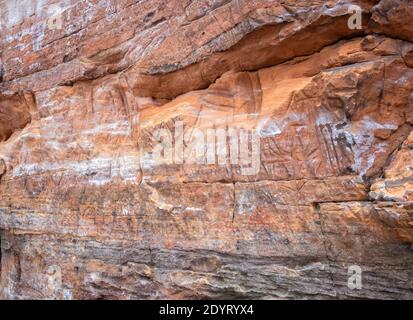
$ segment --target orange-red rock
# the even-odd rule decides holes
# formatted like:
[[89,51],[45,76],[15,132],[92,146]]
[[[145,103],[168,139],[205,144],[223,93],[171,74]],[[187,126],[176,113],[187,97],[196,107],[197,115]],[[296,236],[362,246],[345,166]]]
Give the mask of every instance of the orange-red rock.
[[[1,0],[0,7],[0,219],[1,252],[0,299],[122,299],[237,298],[282,299],[313,298],[413,298],[413,195],[412,190],[413,68],[413,31],[410,24],[413,8],[408,0],[323,1],[317,0],[215,1],[55,1],[62,11],[55,21],[50,1],[36,1],[24,8],[8,0]],[[171,131],[171,163],[157,163],[154,154],[159,142],[153,139],[162,129]],[[252,164],[241,162],[241,150],[249,157],[254,156],[254,137],[240,138],[243,130],[259,137],[257,172],[244,174]],[[356,265],[363,271],[363,288],[352,290],[348,285],[348,267]],[[362,29],[350,29],[347,24],[352,3],[362,7]],[[224,140],[209,140],[207,133],[225,132]],[[62,29],[52,27],[61,22]]]

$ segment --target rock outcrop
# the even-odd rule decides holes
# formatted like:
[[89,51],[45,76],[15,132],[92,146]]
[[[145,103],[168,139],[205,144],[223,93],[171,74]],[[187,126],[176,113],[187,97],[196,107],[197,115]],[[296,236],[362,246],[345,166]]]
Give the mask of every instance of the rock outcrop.
[[[0,299],[134,299],[223,298],[290,299],[413,298],[413,4],[407,0],[356,1],[338,0],[251,0],[35,1],[0,1],[0,202],[1,267]],[[355,265],[361,273],[361,287],[348,285]],[[348,21],[360,12],[361,28],[350,28]]]

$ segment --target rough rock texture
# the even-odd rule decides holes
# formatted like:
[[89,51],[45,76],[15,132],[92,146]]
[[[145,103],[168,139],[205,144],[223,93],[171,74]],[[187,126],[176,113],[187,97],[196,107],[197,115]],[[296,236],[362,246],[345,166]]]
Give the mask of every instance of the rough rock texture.
[[[24,1],[0,0],[0,205],[1,267],[0,298],[4,299],[257,298],[261,299],[334,298],[413,298],[413,49],[413,2],[406,0],[357,1],[287,0],[164,0]],[[157,165],[147,159],[154,147],[152,136],[160,128],[173,128],[181,124],[188,145],[197,129],[251,129],[259,133],[259,173],[252,175],[242,174],[243,164],[211,164],[191,162]],[[359,265],[363,271],[361,290],[348,288],[348,266]],[[362,30],[348,28],[351,4],[358,4],[363,10]],[[62,29],[51,28],[51,5],[60,6]]]

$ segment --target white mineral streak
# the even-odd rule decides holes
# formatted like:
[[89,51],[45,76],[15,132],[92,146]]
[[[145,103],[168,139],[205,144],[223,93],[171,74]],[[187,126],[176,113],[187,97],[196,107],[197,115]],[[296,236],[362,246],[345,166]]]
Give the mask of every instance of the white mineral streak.
[[119,177],[124,181],[137,182],[137,176],[139,172],[139,158],[135,155],[124,155],[120,157],[97,157],[89,160],[77,161],[71,161],[43,162],[39,163],[23,164],[13,169],[13,177],[57,172],[63,172],[68,175],[87,176],[88,180],[91,184],[100,185],[110,183],[114,178]]

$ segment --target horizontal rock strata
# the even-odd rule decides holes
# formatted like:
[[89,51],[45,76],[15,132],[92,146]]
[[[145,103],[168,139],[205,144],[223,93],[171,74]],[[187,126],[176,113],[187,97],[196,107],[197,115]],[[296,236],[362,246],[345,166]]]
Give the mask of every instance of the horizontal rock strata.
[[[413,4],[406,0],[356,1],[282,0],[140,1],[34,1],[26,8],[8,0],[0,0],[0,175],[1,299],[353,299],[413,299],[413,31],[412,26]],[[174,146],[169,161],[158,163],[154,157],[158,132],[172,132],[169,141]],[[350,5],[358,5],[362,10],[362,29],[349,29]],[[349,288],[349,266],[359,266],[362,271],[362,289]],[[208,132],[223,132],[224,140],[209,140]],[[250,163],[240,161],[244,149]],[[254,150],[254,136],[259,140],[258,148]],[[213,147],[213,157],[206,153]]]

